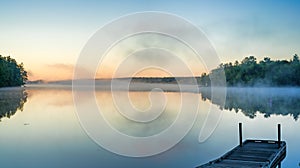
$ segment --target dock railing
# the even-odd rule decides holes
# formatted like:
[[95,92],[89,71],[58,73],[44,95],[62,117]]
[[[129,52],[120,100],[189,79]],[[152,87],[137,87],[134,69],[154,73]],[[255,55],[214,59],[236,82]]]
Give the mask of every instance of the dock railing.
[[[277,142],[278,144],[278,148],[280,148],[281,140],[281,124],[278,124],[277,127],[277,132],[278,138]],[[243,144],[242,131],[242,123],[239,123],[239,146],[241,146],[242,148]]]

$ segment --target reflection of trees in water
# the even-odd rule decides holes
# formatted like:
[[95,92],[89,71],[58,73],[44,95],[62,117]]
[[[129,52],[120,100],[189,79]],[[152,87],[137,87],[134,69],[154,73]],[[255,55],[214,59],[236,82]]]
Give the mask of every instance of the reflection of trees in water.
[[0,90],[0,120],[5,117],[9,118],[17,112],[17,110],[23,111],[23,107],[25,103],[27,100],[27,94],[25,90],[26,89],[20,88],[12,88],[14,89]]
[[[226,98],[225,109],[228,110],[237,112],[240,111],[247,116],[251,118],[256,117],[257,112],[263,113],[266,118],[271,117],[269,116],[273,114],[282,115],[291,115],[296,121],[300,114],[300,89],[296,88],[228,88]],[[201,89],[202,99],[204,100],[208,99],[211,100],[211,96],[210,89]],[[217,101],[211,103],[215,104],[220,105]]]

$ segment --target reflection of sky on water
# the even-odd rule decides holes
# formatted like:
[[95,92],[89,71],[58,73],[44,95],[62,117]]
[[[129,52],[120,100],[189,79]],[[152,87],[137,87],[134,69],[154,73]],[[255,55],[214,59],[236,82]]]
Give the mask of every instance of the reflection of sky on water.
[[[116,109],[110,92],[97,92],[96,95],[99,106],[101,106],[102,111],[105,117],[113,127],[122,132],[128,135],[137,136],[148,136],[156,134],[164,130],[172,124],[175,120],[178,115],[180,107],[180,97],[175,93],[167,93],[165,94],[167,101],[167,103],[161,115],[153,121],[144,123],[140,122],[133,122],[125,117],[119,113],[119,110],[130,110],[126,106]],[[132,102],[131,102],[134,107],[142,113],[147,113],[143,111],[150,108],[154,108],[155,104],[153,104],[155,100],[150,100],[149,92],[129,92],[131,93],[123,92],[118,92],[116,96],[120,96],[120,95],[124,94],[129,96]],[[197,97],[197,95],[194,95],[190,98]],[[156,102],[157,103],[163,103],[161,102]],[[155,92],[151,94],[156,94]]]
[[[213,159],[223,154],[238,144],[238,122],[244,122],[244,138],[277,139],[276,128],[277,123],[282,123],[282,136],[283,140],[287,141],[288,149],[288,154],[282,165],[284,167],[297,167],[299,162],[299,145],[300,137],[297,133],[300,129],[299,120],[295,121],[293,116],[287,115],[271,115],[265,119],[265,114],[255,113],[255,118],[252,119],[243,113],[225,110],[222,119],[215,131],[209,139],[203,143],[197,143],[198,135],[208,110],[210,104],[210,100],[200,101],[199,113],[197,121],[192,129],[186,137],[175,147],[164,153],[152,157],[142,158],[129,158],[116,155],[109,152],[103,149],[90,140],[81,127],[74,111],[71,88],[27,88],[28,97],[23,112],[18,111],[9,119],[4,117],[0,123],[0,162],[3,167],[99,167],[172,167],[193,167]],[[111,124],[120,131],[127,134],[145,136],[159,132],[172,123],[177,115],[178,105],[180,98],[178,93],[166,93],[169,102],[166,106],[166,112],[153,123],[143,124],[131,123],[115,111],[109,92],[97,91],[96,96],[98,104],[104,104],[105,114]],[[150,104],[147,92],[131,92],[130,95],[135,106],[140,109],[144,109],[148,108]],[[271,93],[283,94],[289,97],[288,93],[281,90],[274,89]],[[297,91],[290,90],[290,97],[297,97]],[[192,99],[199,95],[191,93],[186,93]],[[212,110],[219,110],[218,105],[213,105]],[[264,99],[262,93],[258,97]],[[86,102],[90,99],[86,97]],[[241,98],[239,102],[245,99]],[[270,91],[265,94],[269,95]]]

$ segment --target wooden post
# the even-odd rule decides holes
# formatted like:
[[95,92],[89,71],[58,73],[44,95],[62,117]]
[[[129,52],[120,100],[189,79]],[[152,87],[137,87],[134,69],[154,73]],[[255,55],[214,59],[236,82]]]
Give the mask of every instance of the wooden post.
[[239,123],[239,144],[242,148],[243,143],[242,140],[242,123]]
[[281,136],[281,126],[282,125],[278,124],[278,148],[280,148]]

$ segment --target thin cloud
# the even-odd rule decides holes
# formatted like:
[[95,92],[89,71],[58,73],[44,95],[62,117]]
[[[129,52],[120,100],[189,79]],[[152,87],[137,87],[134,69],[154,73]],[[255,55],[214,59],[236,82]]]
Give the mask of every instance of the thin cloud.
[[56,64],[47,64],[48,69],[49,68],[53,68],[65,71],[66,72],[73,72],[74,68],[74,65],[70,64],[67,64],[60,63]]

